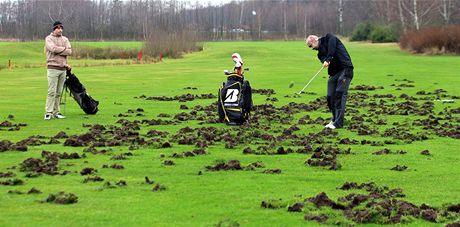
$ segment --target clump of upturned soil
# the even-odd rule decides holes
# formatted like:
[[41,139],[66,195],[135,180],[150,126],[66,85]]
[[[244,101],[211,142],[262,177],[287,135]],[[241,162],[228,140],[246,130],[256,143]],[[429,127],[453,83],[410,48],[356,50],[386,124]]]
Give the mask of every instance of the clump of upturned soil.
[[[395,224],[407,222],[407,217],[423,219],[430,222],[437,223],[441,220],[445,222],[450,220],[454,220],[460,216],[460,204],[455,204],[439,208],[432,207],[424,203],[419,206],[399,198],[405,196],[400,188],[390,189],[385,186],[377,186],[374,182],[366,183],[346,182],[337,189],[348,190],[353,190],[362,189],[368,192],[368,194],[359,194],[351,193],[343,197],[339,197],[336,201],[330,199],[323,191],[314,197],[307,198],[302,201],[294,203],[288,207],[288,212],[301,212],[305,206],[312,207],[308,204],[314,205],[315,209],[307,209],[315,213],[305,215],[305,220],[315,220],[324,223],[329,219],[334,218],[327,215],[330,213],[324,214],[317,214],[324,212],[322,207],[328,207],[334,210],[341,211],[346,218],[356,223],[363,224],[367,223],[372,224]],[[264,208],[276,209],[288,206],[280,200],[263,200],[261,206]],[[322,217],[320,221],[317,217]]]
[[55,194],[49,194],[48,198],[46,200],[47,203],[62,204],[71,204],[76,203],[78,202],[78,198],[75,194],[71,193],[59,192]]
[[293,204],[294,205],[288,207],[288,212],[301,212],[303,210],[304,204],[302,203],[297,203]]
[[176,101],[183,102],[192,101],[196,99],[216,99],[217,97],[213,94],[210,93],[208,94],[195,95],[188,93],[189,94],[178,95],[173,97],[161,96],[153,96],[147,97],[144,95],[138,96],[140,97],[134,97],[137,98],[148,100],[165,101]]
[[214,165],[205,167],[207,171],[217,171],[224,170],[222,171],[237,170],[254,170],[257,168],[264,168],[265,166],[262,162],[258,161],[256,162],[250,163],[246,166],[242,166],[238,160],[231,160],[226,163],[226,162],[222,160],[218,160]]
[[384,150],[380,150],[372,153],[372,154],[377,155],[381,155],[396,154],[406,154],[407,152],[401,150],[395,151],[391,151],[390,149],[386,148],[382,149]]
[[420,154],[430,156],[431,155],[429,151],[430,150],[424,150],[420,152]]
[[[425,204],[418,206],[412,203],[399,199],[404,196],[400,188],[390,189],[385,186],[379,186],[372,182],[359,184],[355,182],[346,182],[337,189],[350,190],[362,189],[368,192],[368,194],[359,194],[351,193],[343,197],[339,197],[336,201],[330,199],[323,191],[314,197],[307,198],[302,201],[294,203],[288,207],[288,212],[302,212],[305,206],[309,206],[308,211],[313,211],[314,214],[307,213],[304,217],[305,220],[315,220],[323,223],[335,217],[329,217],[328,214],[319,214],[324,212],[324,207],[343,212],[344,217],[356,223],[363,224],[367,223],[372,224],[394,224],[403,223],[408,220],[407,217],[423,219],[437,224],[441,216],[443,221],[454,220],[460,215],[460,204],[453,205],[442,208],[435,208]],[[287,206],[280,200],[264,200],[261,205],[264,208],[277,209]],[[311,205],[315,205],[316,209],[310,209]]]
[[42,192],[38,189],[34,187],[33,187],[26,193],[29,194],[41,194]]
[[83,168],[80,172],[81,175],[88,175],[93,174],[97,172],[97,170],[93,168]]
[[110,158],[110,160],[125,160],[129,159],[127,158],[122,154],[118,154],[120,155],[115,155]]
[[281,174],[282,170],[280,169],[268,169],[266,170],[265,170],[261,173],[268,174]]
[[116,186],[122,187],[127,186],[127,182],[124,180],[120,180],[114,184],[118,185]]
[[[23,127],[27,126],[27,124],[23,123],[13,123],[7,120],[3,121],[5,122],[0,123],[0,131],[4,131],[2,130],[9,131],[18,131]],[[14,117],[8,119],[12,120],[14,119]]]
[[84,133],[86,134],[71,136],[64,142],[64,146],[68,146],[77,147],[87,146],[92,142],[95,140],[95,135],[92,133]]
[[15,173],[11,172],[0,172],[0,178],[6,178],[15,177],[16,175]]
[[110,168],[115,169],[124,169],[124,166],[120,164],[112,164],[110,167]]
[[348,149],[343,151],[338,148],[335,148],[330,146],[324,147],[326,146],[322,146],[315,149],[313,154],[310,159],[308,159],[305,163],[310,166],[329,166],[329,170],[337,170],[341,169],[341,164],[338,162],[337,157],[338,154],[349,154],[351,149],[349,147]]
[[80,154],[73,152],[75,153],[69,153],[65,152],[63,153],[51,152],[43,150],[41,154],[41,156],[47,160],[51,159],[55,156],[56,156],[60,159],[79,159],[83,157],[79,155]]
[[316,221],[320,223],[324,223],[328,220],[328,216],[324,214],[318,215],[309,214],[305,214],[304,219],[304,220],[309,221]]
[[269,96],[275,94],[277,93],[272,89],[252,89],[252,93],[256,94],[267,95]]
[[4,140],[0,141],[0,152],[7,151],[22,151],[24,152],[28,150],[28,146],[38,146],[47,143],[39,139],[42,139],[46,137],[40,136],[31,136],[27,138],[20,141],[16,143],[15,144],[8,140]]
[[68,138],[70,137],[65,133],[67,132],[62,131],[58,132],[54,137],[51,138],[57,139]]
[[180,153],[174,153],[169,157],[176,158],[192,157],[196,156],[201,155],[207,155],[208,153],[205,149],[201,148],[197,148],[199,149],[195,149],[192,151],[188,151]]
[[59,160],[58,156],[55,154],[47,157],[45,161],[41,160],[42,159],[29,158],[23,161],[20,165],[19,170],[25,172],[33,172],[39,175],[42,174],[53,175],[57,175],[59,174],[58,169],[58,164]]
[[24,183],[24,181],[20,179],[8,179],[4,181],[0,181],[0,185],[13,186],[19,185],[23,185]]
[[149,184],[153,184],[155,182],[151,180],[150,180],[148,176],[145,176],[145,183]]
[[102,177],[98,176],[93,176],[95,177],[90,176],[88,177],[83,180],[83,183],[93,182],[97,182],[104,181],[104,179]]
[[229,163],[225,163],[225,161],[219,160],[214,165],[204,167],[209,171],[218,171],[222,170],[226,171],[231,170],[240,170],[244,169],[241,167],[240,161],[236,160],[231,160],[227,162]]
[[330,207],[334,209],[343,209],[344,207],[330,199],[324,192],[321,192],[321,193],[314,197],[308,198],[308,201],[312,203],[317,207],[319,208],[325,206]]
[[170,160],[164,160],[163,163],[163,165],[167,166],[171,166],[175,165],[174,161]]
[[166,186],[163,185],[159,183],[157,183],[153,185],[152,191],[156,192],[154,191],[165,191],[167,189]]
[[356,90],[367,91],[379,89],[385,89],[381,86],[375,87],[376,86],[368,85],[357,85],[354,87],[352,87],[348,90]]
[[408,167],[404,165],[396,165],[395,167],[391,168],[391,170],[398,171],[404,171],[408,169]]
[[287,203],[281,199],[275,200],[276,199],[271,199],[269,200],[263,200],[261,203],[261,207],[263,208],[272,209],[276,209],[285,208],[287,205]]
[[10,190],[6,193],[11,194],[19,194],[17,195],[26,194],[24,192],[17,190]]

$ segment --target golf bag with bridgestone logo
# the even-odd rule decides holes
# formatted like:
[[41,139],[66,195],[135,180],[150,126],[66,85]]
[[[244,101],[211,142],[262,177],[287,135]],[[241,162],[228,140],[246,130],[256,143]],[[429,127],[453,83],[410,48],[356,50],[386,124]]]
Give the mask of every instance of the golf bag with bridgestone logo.
[[78,78],[69,70],[68,69],[66,76],[65,86],[70,90],[71,95],[79,105],[83,111],[87,114],[96,114],[98,111],[98,106],[99,102],[95,100],[87,93],[85,88],[80,82]]
[[218,112],[220,119],[225,121],[228,125],[239,125],[243,123],[249,119],[251,108],[252,110],[252,91],[248,80],[244,80],[243,76],[236,74],[230,74],[228,77],[227,82],[224,82],[222,86],[219,90],[218,99]]

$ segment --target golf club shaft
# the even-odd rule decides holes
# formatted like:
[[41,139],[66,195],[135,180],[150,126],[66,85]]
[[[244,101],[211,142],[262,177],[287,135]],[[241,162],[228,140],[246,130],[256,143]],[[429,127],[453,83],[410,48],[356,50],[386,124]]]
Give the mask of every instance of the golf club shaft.
[[64,90],[64,116],[66,113],[66,99],[67,93],[66,88],[62,89]]
[[303,88],[302,90],[297,93],[300,94],[309,86],[309,85],[322,70],[323,70],[324,66],[323,65],[320,69],[310,80]]

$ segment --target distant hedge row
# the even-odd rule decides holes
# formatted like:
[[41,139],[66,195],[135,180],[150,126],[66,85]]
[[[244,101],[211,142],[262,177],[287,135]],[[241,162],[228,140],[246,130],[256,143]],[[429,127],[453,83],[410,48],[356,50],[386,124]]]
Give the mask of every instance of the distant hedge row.
[[400,29],[395,25],[379,25],[368,23],[361,23],[356,26],[350,38],[351,41],[362,41],[369,40],[374,43],[393,42],[397,42],[400,35],[399,32]]
[[198,42],[198,38],[196,34],[190,31],[185,31],[170,33],[163,31],[161,32],[152,33],[145,42],[142,49],[130,49],[115,47],[104,48],[84,47],[74,48],[72,56],[78,59],[137,59],[141,51],[143,58],[159,58],[160,56],[170,58],[180,58],[185,53],[203,50],[203,44]]
[[420,54],[460,54],[460,25],[448,25],[450,26],[435,27],[423,29],[418,31],[410,32],[405,33],[401,36],[399,45],[401,49]]
[[426,28],[416,31],[407,32],[401,35],[399,33],[400,29],[395,25],[379,25],[368,23],[361,23],[356,26],[350,38],[350,41],[365,41],[369,40],[374,43],[391,42],[399,42],[400,48],[417,54],[460,54],[460,25],[452,25],[436,27]]

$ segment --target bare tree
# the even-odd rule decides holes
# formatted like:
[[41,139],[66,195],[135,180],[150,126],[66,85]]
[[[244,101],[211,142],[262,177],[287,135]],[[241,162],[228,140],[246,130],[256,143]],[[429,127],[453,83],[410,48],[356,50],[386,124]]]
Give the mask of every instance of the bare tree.
[[405,32],[407,31],[404,15],[402,5],[402,0],[398,0],[398,8],[400,20],[403,31]]
[[[419,4],[419,0],[411,0],[412,2],[412,9],[409,9],[406,5],[404,1],[402,1],[402,7],[410,14],[413,19],[413,22],[416,30],[419,30],[421,24],[422,18],[426,15],[433,9],[436,4],[436,0],[431,2],[429,6],[424,7],[424,10]],[[424,2],[424,3],[428,3],[431,1],[426,0]]]
[[284,40],[287,40],[288,39],[287,34],[287,6],[288,1],[286,0],[284,0],[283,3],[283,28]]
[[439,9],[445,24],[449,24],[451,15],[452,15],[453,1],[451,0],[442,0],[441,5],[440,3]]
[[343,34],[343,0],[338,0],[338,12],[339,18],[338,16],[339,20],[339,34]]

